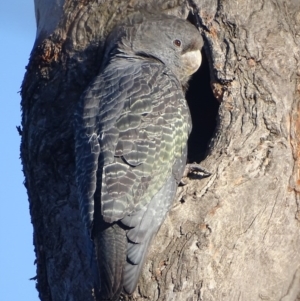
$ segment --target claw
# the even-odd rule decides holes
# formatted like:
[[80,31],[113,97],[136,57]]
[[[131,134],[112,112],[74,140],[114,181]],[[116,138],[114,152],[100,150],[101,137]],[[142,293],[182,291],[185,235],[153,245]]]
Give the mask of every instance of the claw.
[[193,164],[187,164],[184,172],[183,177],[187,177],[188,175],[192,173],[198,176],[196,177],[198,178],[205,178],[211,176],[212,173],[208,171],[204,168],[200,166],[200,165],[196,163],[191,163]]

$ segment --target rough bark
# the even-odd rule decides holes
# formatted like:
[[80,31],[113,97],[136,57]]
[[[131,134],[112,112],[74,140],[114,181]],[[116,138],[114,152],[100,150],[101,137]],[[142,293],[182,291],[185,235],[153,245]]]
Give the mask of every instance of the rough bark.
[[[131,300],[203,300],[207,301],[262,300],[300,301],[300,237],[299,233],[300,211],[300,44],[300,2],[279,0],[197,0],[206,54],[210,62],[211,87],[220,104],[217,130],[210,144],[209,154],[201,164],[213,174],[207,179],[185,179],[187,185],[180,187],[175,205],[152,245],[138,288]],[[23,130],[21,152],[34,232],[34,242],[37,261],[37,287],[42,301],[79,300],[94,300],[92,275],[87,260],[87,247],[90,243],[79,216],[74,175],[73,111],[80,96],[89,82],[98,72],[105,38],[113,26],[131,12],[145,6],[155,8],[186,18],[188,11],[185,1],[148,1],[36,0],[37,36],[22,87]],[[57,13],[46,14],[48,8]]]

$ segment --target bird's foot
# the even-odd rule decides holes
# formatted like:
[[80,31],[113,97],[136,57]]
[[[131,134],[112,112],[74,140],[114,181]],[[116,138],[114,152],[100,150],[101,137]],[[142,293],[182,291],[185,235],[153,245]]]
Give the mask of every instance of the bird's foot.
[[[184,171],[183,176],[182,178],[186,177],[190,174],[193,174],[194,177],[192,178],[200,179],[205,178],[211,176],[211,172],[207,171],[207,170],[196,163],[190,163],[192,164],[187,164]],[[186,185],[186,184],[182,179],[180,182],[181,185]]]

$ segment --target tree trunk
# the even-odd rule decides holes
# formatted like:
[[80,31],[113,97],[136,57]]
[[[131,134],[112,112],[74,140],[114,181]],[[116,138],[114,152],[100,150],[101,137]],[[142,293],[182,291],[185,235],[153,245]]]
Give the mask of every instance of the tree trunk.
[[[152,245],[137,289],[131,300],[181,300],[229,301],[274,300],[289,301],[300,300],[300,237],[299,233],[300,207],[300,0],[267,0],[196,0],[193,13],[199,12],[201,29],[205,42],[205,54],[208,60],[210,73],[205,75],[206,79],[210,76],[211,88],[220,105],[217,118],[218,124],[205,159],[200,163],[213,174],[206,179],[184,178],[186,185],[179,187],[176,203]],[[87,254],[90,242],[79,215],[74,171],[73,113],[80,96],[99,69],[106,36],[115,24],[132,12],[145,7],[167,12],[186,19],[193,4],[180,0],[133,1],[95,0],[35,0],[37,24],[37,36],[22,87],[23,130],[21,152],[34,232],[34,243],[37,261],[37,287],[42,301],[93,300],[93,281]],[[198,99],[207,103],[215,100],[201,94],[200,86],[208,83],[200,76],[193,88]],[[193,116],[200,119],[208,113],[193,110]],[[206,132],[205,122],[195,130]]]

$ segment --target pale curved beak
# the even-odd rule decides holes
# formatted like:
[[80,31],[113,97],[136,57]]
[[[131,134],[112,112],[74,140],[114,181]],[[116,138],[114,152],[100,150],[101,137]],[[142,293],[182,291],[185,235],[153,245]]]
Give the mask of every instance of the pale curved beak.
[[196,51],[191,51],[186,53],[182,55],[182,59],[183,65],[186,71],[189,76],[196,72],[200,66],[202,61],[202,56],[200,50],[194,50]]

